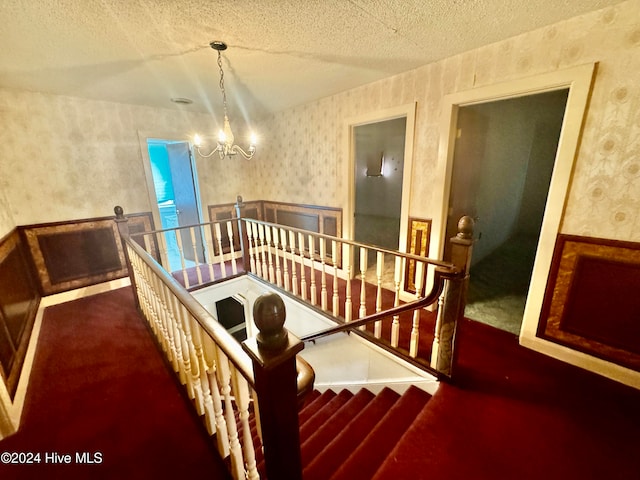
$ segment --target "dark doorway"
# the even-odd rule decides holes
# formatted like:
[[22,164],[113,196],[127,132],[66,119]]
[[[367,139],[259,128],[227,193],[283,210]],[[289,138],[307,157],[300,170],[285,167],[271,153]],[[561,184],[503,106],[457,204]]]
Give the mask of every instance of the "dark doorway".
[[474,246],[467,306],[465,316],[517,334],[520,330],[548,193],[564,116],[568,93],[567,89],[462,107],[458,110],[458,118],[446,239],[454,235],[457,221],[463,214],[476,218],[476,242]]

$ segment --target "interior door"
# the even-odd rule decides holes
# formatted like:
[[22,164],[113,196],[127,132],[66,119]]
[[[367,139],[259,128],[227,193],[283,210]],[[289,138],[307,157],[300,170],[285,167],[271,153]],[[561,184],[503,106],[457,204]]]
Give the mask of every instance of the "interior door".
[[477,213],[476,197],[479,186],[479,179],[484,157],[488,119],[483,115],[470,109],[460,108],[458,114],[458,118],[449,203],[445,241],[444,260],[450,260],[450,244],[449,239],[456,235],[458,220],[465,215],[473,217],[476,221],[480,220]]
[[[191,153],[188,142],[167,143],[167,149],[174,193],[177,217],[179,226],[186,226],[200,223],[200,219],[196,194],[195,179],[193,169]],[[194,232],[196,239],[195,250],[189,229],[181,230],[181,238],[184,256],[188,260],[205,262],[203,248],[202,233],[198,227]]]

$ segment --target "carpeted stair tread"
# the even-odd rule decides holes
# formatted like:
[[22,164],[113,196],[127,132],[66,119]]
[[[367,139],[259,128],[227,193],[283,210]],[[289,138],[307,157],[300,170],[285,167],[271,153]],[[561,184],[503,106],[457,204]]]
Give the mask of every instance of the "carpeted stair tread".
[[327,421],[310,436],[305,442],[301,444],[301,457],[303,465],[307,464],[326,445],[338,435],[366,406],[376,396],[368,390],[362,389],[351,398],[334,413],[329,421]]
[[349,390],[343,390],[328,402],[303,423],[300,423],[300,442],[303,443],[343,406],[346,403],[354,396]]
[[303,478],[307,480],[325,480],[338,469],[341,464],[353,450],[355,446],[359,444],[375,426],[378,422],[400,397],[398,393],[388,388],[384,388],[349,424],[345,425],[341,432],[317,455],[304,467]]
[[307,420],[333,398],[337,395],[335,392],[329,389],[325,391],[304,407],[299,413],[299,425],[303,425]]
[[408,389],[352,453],[331,478],[331,480],[370,480],[394,446],[430,398],[429,394],[413,386]]
[[321,395],[321,391],[320,393],[319,391],[314,389],[310,392],[306,394],[299,409],[301,410],[308,405],[314,400]]

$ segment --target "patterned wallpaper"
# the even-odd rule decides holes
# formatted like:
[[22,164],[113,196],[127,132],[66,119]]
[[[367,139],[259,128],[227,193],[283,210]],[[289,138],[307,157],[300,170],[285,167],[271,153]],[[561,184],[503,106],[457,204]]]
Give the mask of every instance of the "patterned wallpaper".
[[442,97],[446,94],[592,62],[600,62],[561,230],[565,233],[640,241],[640,81],[640,1],[633,0],[606,9],[572,19],[431,64],[418,69],[276,114],[263,123],[262,134],[270,140],[256,157],[264,181],[254,187],[258,197],[339,207],[346,195],[344,141],[346,119],[377,110],[417,101],[416,133],[414,149],[414,176],[411,188],[410,216],[432,218],[440,206],[430,187],[438,178],[436,170]]
[[15,228],[15,223],[12,216],[9,204],[4,191],[0,189],[0,239]]
[[[202,204],[233,202],[239,193],[247,200],[262,199],[343,207],[346,191],[344,147],[346,119],[378,110],[417,101],[416,131],[414,147],[414,175],[411,187],[410,216],[431,218],[440,206],[431,186],[437,179],[436,165],[442,97],[449,93],[595,61],[599,66],[562,227],[562,232],[627,240],[640,240],[640,81],[640,0],[630,1],[531,32],[277,114],[261,121],[259,150],[253,160],[221,161],[214,157],[198,160]],[[120,204],[128,211],[141,211],[150,209],[137,130],[182,136],[212,127],[212,119],[207,115],[35,93],[0,89],[0,237],[17,225],[110,215],[115,204]]]
[[138,131],[156,133],[161,138],[170,137],[179,138],[210,126],[209,116],[177,111],[43,94],[0,89],[0,121],[3,127],[0,131],[0,237],[13,227],[11,218],[19,225],[112,215],[114,205],[123,205],[125,212],[146,211],[150,209],[139,140]]

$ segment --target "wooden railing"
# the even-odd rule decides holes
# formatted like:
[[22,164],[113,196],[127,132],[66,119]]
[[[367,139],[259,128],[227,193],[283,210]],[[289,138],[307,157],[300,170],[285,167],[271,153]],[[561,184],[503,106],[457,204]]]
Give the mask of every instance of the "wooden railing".
[[[463,312],[471,249],[473,221],[465,216],[460,222],[458,235],[452,240],[452,263],[380,248],[356,242],[243,217],[241,198],[236,208],[243,240],[243,262],[249,272],[276,286],[329,316],[340,324],[335,327],[303,337],[302,341],[312,341],[320,337],[344,331],[355,331],[370,338],[396,354],[445,376],[451,376],[452,370],[455,330],[459,318]],[[412,296],[401,290],[406,275],[411,275],[415,290]]]
[[[227,459],[234,479],[260,479],[249,417],[255,413],[262,446],[267,476],[271,478],[301,478],[297,412],[298,388],[303,391],[310,390],[308,385],[297,386],[297,377],[313,382],[313,373],[299,371],[296,367],[296,355],[304,345],[283,327],[285,315],[281,299],[275,294],[259,297],[254,306],[254,319],[260,333],[241,345],[188,293],[184,287],[129,235],[126,219],[120,207],[115,207],[116,219],[126,253],[128,266],[139,309],[148,323],[166,357],[203,420],[209,433],[215,436],[217,448],[222,458]],[[297,368],[309,367],[304,361]]]
[[[343,239],[245,217],[243,201],[239,196],[234,219],[138,234],[139,242],[171,272],[169,240],[177,246],[178,258],[173,276],[189,290],[245,273],[259,277],[336,321],[339,325],[322,335],[358,328],[358,333],[416,364],[446,376],[451,376],[455,327],[463,309],[471,248],[472,220],[466,217],[457,236],[452,241],[452,263],[380,248]],[[185,238],[189,240],[193,261],[185,259]],[[404,292],[402,285],[414,285],[413,293]],[[312,341],[318,335],[302,338]]]

